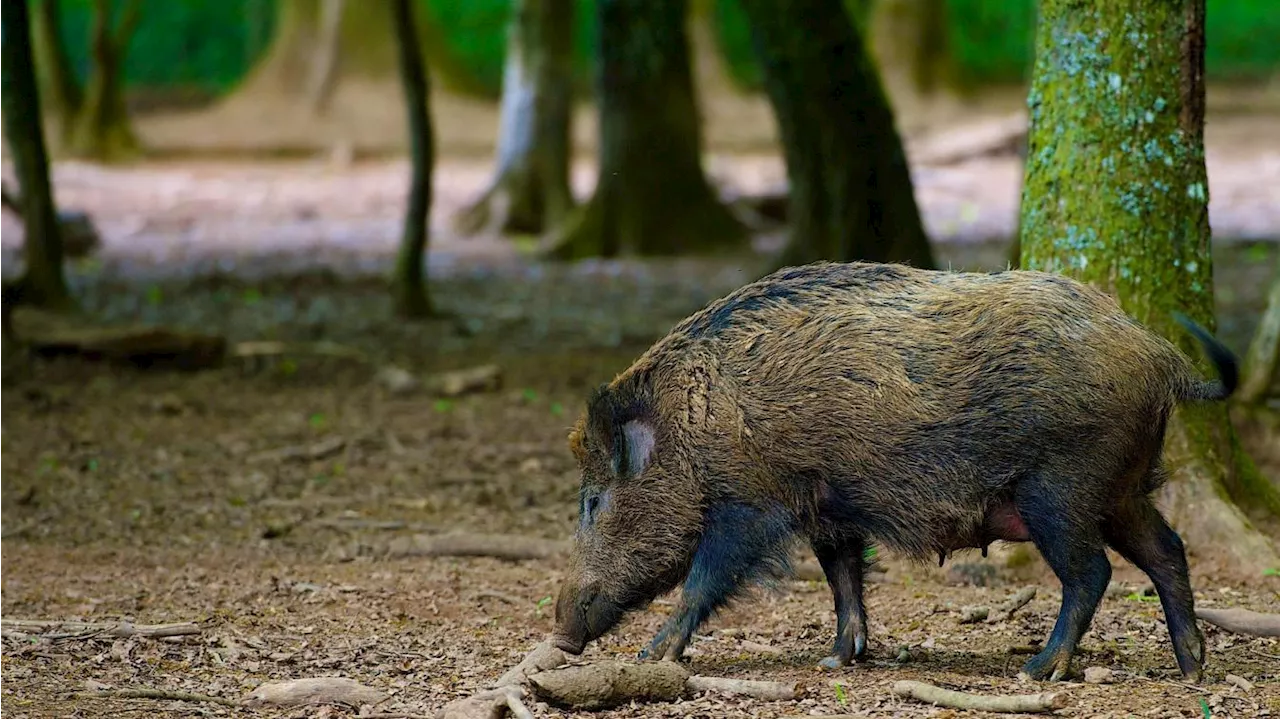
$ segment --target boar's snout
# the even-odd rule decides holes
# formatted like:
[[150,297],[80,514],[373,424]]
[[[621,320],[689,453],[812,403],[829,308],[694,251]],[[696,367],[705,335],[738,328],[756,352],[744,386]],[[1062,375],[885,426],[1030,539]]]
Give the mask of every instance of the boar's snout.
[[557,627],[554,636],[554,645],[565,652],[574,655],[581,654],[587,643],[601,636],[615,626],[626,611],[623,607],[600,593],[598,585],[594,584],[581,587],[566,582],[559,594],[555,611]]

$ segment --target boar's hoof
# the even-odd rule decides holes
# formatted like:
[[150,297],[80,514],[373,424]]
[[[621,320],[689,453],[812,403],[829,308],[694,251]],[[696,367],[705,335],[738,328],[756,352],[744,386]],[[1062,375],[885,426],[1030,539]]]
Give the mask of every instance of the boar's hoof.
[[1056,682],[1066,678],[1070,672],[1071,655],[1058,651],[1051,647],[1041,652],[1026,663],[1023,668],[1024,672],[1034,680]]
[[836,655],[832,655],[824,658],[818,662],[818,668],[824,670],[837,670],[842,668],[847,665],[848,662],[844,659]]

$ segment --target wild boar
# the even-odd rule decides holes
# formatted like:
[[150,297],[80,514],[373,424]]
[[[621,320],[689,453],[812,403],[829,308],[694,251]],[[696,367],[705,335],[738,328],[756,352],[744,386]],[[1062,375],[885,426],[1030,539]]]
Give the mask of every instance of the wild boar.
[[1200,326],[1178,316],[1205,349],[1221,379],[1202,380],[1192,361],[1168,341],[1128,317],[1108,294],[1063,276],[1031,271],[977,273],[926,271],[893,264],[819,263],[781,270],[737,290],[681,322],[611,382],[593,392],[569,439],[581,472],[580,517],[568,573],[556,604],[556,644],[576,655],[626,615],[683,582],[680,606],[642,655],[678,660],[698,625],[755,581],[785,576],[792,539],[807,539],[833,591],[837,624],[834,650],[820,665],[833,669],[865,655],[868,623],[863,600],[864,548],[877,544],[917,560],[1000,542],[1033,542],[1061,582],[1064,595],[1057,622],[1042,652],[1023,667],[1032,678],[1057,680],[1068,672],[1078,641],[1089,626],[1111,576],[1107,545],[1147,573],[1159,592],[1179,667],[1194,682],[1201,676],[1204,644],[1198,629],[1183,544],[1149,499],[1166,478],[1160,458],[1167,420],[1176,402],[1223,400],[1236,388],[1237,372],[1234,355]]

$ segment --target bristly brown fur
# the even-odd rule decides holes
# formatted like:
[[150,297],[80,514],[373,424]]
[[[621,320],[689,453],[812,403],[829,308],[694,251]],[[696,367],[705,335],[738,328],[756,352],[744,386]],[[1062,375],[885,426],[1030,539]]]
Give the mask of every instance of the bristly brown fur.
[[[603,593],[634,606],[672,588],[687,573],[713,507],[743,506],[783,515],[797,533],[819,544],[858,536],[920,560],[1014,536],[1019,532],[991,518],[1013,505],[1022,485],[1033,480],[1049,494],[1066,493],[1073,522],[1095,527],[1115,508],[1141,501],[1164,480],[1159,458],[1166,419],[1178,401],[1222,395],[1222,387],[1197,376],[1193,363],[1172,344],[1134,321],[1104,292],[1062,276],[1028,271],[973,273],[927,271],[895,265],[818,263],[779,271],[714,302],[682,322],[592,397],[569,440],[583,472],[583,492],[611,490],[609,510],[579,539],[569,582],[597,581]],[[651,425],[655,439],[651,463],[640,476],[619,479],[614,472],[621,424],[638,417]]]

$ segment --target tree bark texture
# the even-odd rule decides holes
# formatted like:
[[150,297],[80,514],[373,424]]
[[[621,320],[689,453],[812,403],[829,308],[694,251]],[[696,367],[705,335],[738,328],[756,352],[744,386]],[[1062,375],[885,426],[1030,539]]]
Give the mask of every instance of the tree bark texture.
[[[398,63],[397,51],[390,39],[393,35],[390,13],[377,7],[379,3],[366,0],[344,1],[339,8],[334,0],[279,0],[273,38],[262,58],[228,102],[239,101],[255,103],[265,96],[273,102],[298,102],[310,109],[326,107],[333,97],[341,95],[343,83],[354,80],[366,82],[397,81]],[[445,88],[466,94],[482,96],[486,93],[448,53],[436,27],[421,17],[415,17],[415,27],[420,49]],[[335,10],[339,12],[335,40],[330,44],[334,55],[333,72],[318,89],[317,82],[323,74],[317,64],[317,49],[324,44],[326,35],[336,31],[333,27],[324,27]]]
[[[1178,344],[1192,358],[1203,358],[1203,351],[1175,322],[1171,314],[1178,310],[1210,329],[1215,326],[1207,183],[1203,139],[1205,101],[1203,73],[1205,0],[1130,0],[1084,6],[1073,0],[1041,0],[1034,77],[1028,100],[1031,126],[1021,211],[1022,267],[1068,274],[1111,291],[1130,315]],[[1276,491],[1261,478],[1239,446],[1223,402],[1181,406],[1170,425],[1167,457],[1175,472],[1165,491],[1172,517],[1194,552],[1228,551],[1247,566],[1276,560],[1275,545],[1254,530],[1237,504],[1276,511]],[[1206,377],[1214,371],[1201,359]]]
[[60,5],[58,0],[37,0],[32,8],[32,33],[37,81],[41,99],[43,116],[57,123],[58,141],[65,145],[69,140],[72,132],[74,120],[83,102],[83,89],[71,68],[62,32]]
[[1278,260],[1275,274],[1268,293],[1267,304],[1246,354],[1239,396],[1242,404],[1260,404],[1265,400],[1277,376],[1277,371],[1280,367],[1280,260]]
[[782,264],[800,264],[822,259],[842,261],[857,260],[905,262],[917,267],[933,268],[934,262],[914,194],[907,160],[889,103],[862,41],[841,0],[798,0],[784,5],[768,0],[741,0],[750,25],[757,54],[764,70],[766,90],[777,116],[787,166],[790,189],[791,238],[782,258]]
[[563,259],[629,254],[658,255],[705,252],[746,246],[746,229],[719,200],[708,181],[701,163],[701,128],[693,86],[684,0],[598,0],[599,64],[597,99],[600,122],[599,169],[594,196],[568,223],[550,254]]
[[539,234],[559,227],[574,205],[569,183],[570,139],[573,76],[572,43],[574,0],[515,0],[508,32],[499,127],[496,176],[488,188],[474,204],[462,211],[457,220],[458,229],[469,234],[486,231]]
[[72,156],[105,161],[112,161],[130,158],[138,152],[138,142],[130,121],[125,103],[123,81],[123,62],[139,18],[140,0],[124,0],[116,23],[112,22],[112,0],[95,0],[91,39],[92,64],[83,100],[74,118],[67,150]]
[[312,111],[318,113],[323,113],[327,108],[335,86],[339,64],[341,60],[341,24],[345,0],[323,0],[320,9],[319,30],[312,56],[308,88],[308,96]]
[[3,123],[18,180],[25,230],[24,253],[25,270],[17,292],[22,302],[56,310],[71,309],[73,305],[64,280],[62,242],[48,174],[48,158],[41,119],[40,100],[34,69],[28,0],[3,0],[3,37],[0,41],[0,69],[4,101],[2,105]]
[[434,136],[429,113],[429,95],[428,78],[415,29],[411,0],[391,0],[390,9],[410,136],[411,180],[407,198],[403,230],[392,282],[395,307],[399,315],[412,318],[420,318],[432,315],[432,308],[425,282],[425,258],[428,235],[428,220],[432,196],[431,179],[434,160]]

